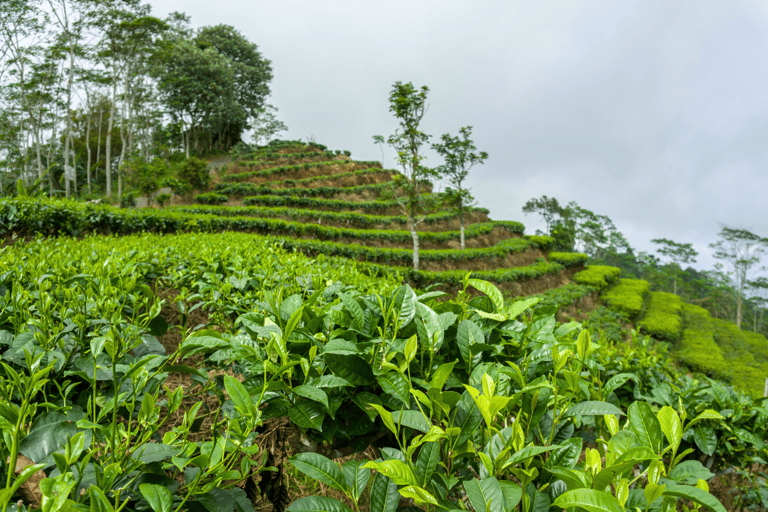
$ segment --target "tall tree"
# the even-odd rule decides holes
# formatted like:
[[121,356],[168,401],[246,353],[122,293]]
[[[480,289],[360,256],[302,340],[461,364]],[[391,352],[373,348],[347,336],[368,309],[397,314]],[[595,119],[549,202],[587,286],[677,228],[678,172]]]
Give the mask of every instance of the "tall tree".
[[474,199],[469,190],[465,188],[464,181],[467,177],[471,168],[477,164],[483,164],[488,157],[487,152],[479,152],[471,139],[472,127],[466,126],[459,129],[460,136],[453,137],[447,133],[442,135],[441,142],[432,145],[433,149],[445,159],[444,164],[436,169],[439,175],[455,188],[447,188],[446,195],[449,202],[460,215],[460,238],[461,250],[465,249],[465,213],[472,204]]
[[426,100],[429,89],[426,85],[417,90],[411,82],[404,84],[398,80],[393,86],[389,96],[390,110],[400,122],[400,128],[387,138],[387,142],[397,151],[398,161],[404,172],[398,175],[392,180],[393,190],[406,217],[413,242],[413,269],[419,270],[419,240],[416,226],[424,220],[425,213],[431,206],[429,202],[423,195],[429,185],[428,179],[436,177],[436,172],[420,164],[425,158],[421,152],[421,147],[428,142],[430,136],[420,130],[420,123],[427,108]]
[[224,110],[226,104],[234,101],[232,96],[234,85],[234,72],[227,58],[212,48],[202,49],[190,41],[177,39],[173,44],[166,47],[162,56],[164,65],[159,78],[158,88],[165,104],[169,107],[171,116],[184,126],[184,144],[186,156],[190,156],[191,136],[195,135],[198,130],[215,112]]
[[759,236],[745,229],[723,226],[719,234],[720,240],[710,245],[714,252],[713,256],[722,261],[730,268],[729,276],[733,283],[736,306],[736,324],[740,328],[742,323],[744,296],[745,289],[751,276],[757,271],[766,269],[760,263],[762,257],[768,253],[768,239]]
[[670,264],[673,281],[673,293],[677,296],[677,285],[682,269],[682,264],[686,264],[695,263],[698,252],[694,249],[690,243],[681,244],[668,239],[652,239],[651,242],[659,246],[657,252],[671,260]]

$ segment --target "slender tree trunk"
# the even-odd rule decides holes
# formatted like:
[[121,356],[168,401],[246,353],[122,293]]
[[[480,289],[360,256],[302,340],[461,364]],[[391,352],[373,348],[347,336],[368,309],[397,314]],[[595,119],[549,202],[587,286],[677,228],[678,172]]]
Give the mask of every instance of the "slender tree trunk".
[[86,109],[87,113],[86,122],[86,141],[85,139],[87,155],[86,170],[86,175],[88,194],[92,193],[91,182],[91,163],[92,161],[90,139],[91,121],[91,112],[90,110],[91,106],[87,88],[86,89]]
[[112,192],[111,167],[111,143],[116,111],[115,104],[117,100],[117,65],[113,56],[112,67],[113,67],[112,84],[112,99],[110,107],[110,112],[106,136],[105,160],[106,180],[106,195],[110,197]]
[[409,219],[409,226],[412,237],[413,243],[413,270],[419,270],[420,261],[419,256],[419,239],[415,224],[415,219],[411,216]]
[[[101,154],[102,127],[103,123],[103,98],[101,98],[99,102],[99,114],[98,131],[98,135],[97,152],[96,159],[97,165],[100,160]],[[98,164],[95,171],[94,179],[98,179]]]
[[465,250],[465,214],[464,210],[463,205],[460,204],[460,242],[461,250]]

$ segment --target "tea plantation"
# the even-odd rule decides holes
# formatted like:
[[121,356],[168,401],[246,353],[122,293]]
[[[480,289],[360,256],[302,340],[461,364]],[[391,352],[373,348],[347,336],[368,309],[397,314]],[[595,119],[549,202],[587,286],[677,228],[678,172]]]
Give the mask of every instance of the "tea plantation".
[[212,188],[172,200],[166,208],[120,209],[107,205],[24,197],[0,198],[0,350],[3,356],[0,377],[0,477],[2,510],[148,511],[522,511],[727,510],[768,507],[764,475],[768,411],[762,398],[762,381],[768,374],[768,342],[669,294],[649,291],[648,282],[621,278],[615,267],[585,266],[586,255],[550,251],[551,238],[525,235],[522,223],[490,220],[484,208],[470,212],[462,251],[458,216],[443,208],[425,214],[419,226],[420,268],[412,269],[412,237],[391,182],[398,173],[310,142],[280,141],[248,151],[215,172]]

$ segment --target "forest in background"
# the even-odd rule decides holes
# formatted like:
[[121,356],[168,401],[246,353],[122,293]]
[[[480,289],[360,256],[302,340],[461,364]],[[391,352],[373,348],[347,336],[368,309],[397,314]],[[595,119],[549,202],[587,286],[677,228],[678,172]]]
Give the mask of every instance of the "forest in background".
[[690,266],[700,254],[689,244],[662,238],[651,240],[657,246],[656,255],[633,249],[626,237],[618,230],[610,218],[583,208],[573,201],[565,205],[547,195],[527,201],[522,210],[527,214],[540,214],[544,221],[546,233],[538,231],[554,238],[556,250],[580,252],[589,255],[589,264],[614,266],[622,269],[622,276],[642,279],[650,282],[652,290],[674,293],[684,301],[707,309],[713,317],[731,321],[741,328],[767,335],[768,328],[765,321],[768,302],[768,278],[759,274],[766,269],[763,262],[768,254],[768,239],[742,228],[722,226],[718,240],[710,244],[714,258],[720,261],[710,270],[698,270]]
[[155,171],[194,155],[230,150],[249,128],[284,126],[275,117],[275,108],[267,104],[272,76],[271,63],[232,26],[222,25],[191,29],[188,16],[176,12],[163,19],[152,16],[150,6],[137,0],[5,0],[0,21],[0,194],[9,192],[19,177],[27,187],[37,181],[46,187],[48,195],[101,194],[122,196],[127,182],[141,173],[142,165],[154,162]]

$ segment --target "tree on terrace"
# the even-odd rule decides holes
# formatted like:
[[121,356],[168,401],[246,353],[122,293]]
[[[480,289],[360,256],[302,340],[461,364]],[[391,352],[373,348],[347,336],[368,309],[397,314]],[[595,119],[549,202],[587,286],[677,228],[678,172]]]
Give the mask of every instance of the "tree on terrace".
[[[436,172],[420,164],[425,158],[420,152],[421,146],[427,143],[430,136],[419,130],[419,125],[427,108],[426,100],[429,89],[426,85],[417,90],[411,82],[404,84],[398,80],[393,86],[389,96],[390,110],[400,122],[400,128],[387,138],[387,143],[396,150],[398,161],[405,173],[396,175],[392,181],[393,191],[407,219],[413,242],[413,269],[419,270],[419,240],[416,226],[423,221],[426,214],[435,204],[423,196],[429,185],[427,180],[436,176]],[[376,136],[375,140],[382,136]]]
[[698,252],[694,250],[690,243],[681,244],[667,239],[654,239],[650,241],[659,246],[658,253],[671,259],[671,270],[673,281],[673,293],[677,296],[677,283],[682,269],[681,264],[695,263]]
[[474,198],[468,189],[464,188],[463,183],[472,167],[477,164],[483,164],[488,157],[487,152],[479,152],[471,139],[472,126],[466,126],[459,129],[460,136],[454,137],[447,133],[442,135],[440,143],[433,144],[432,148],[445,159],[445,163],[436,169],[439,175],[448,181],[454,188],[448,188],[445,193],[447,201],[460,216],[460,239],[461,249],[465,250],[465,214],[474,202]]
[[761,257],[768,254],[768,239],[759,236],[747,230],[723,226],[719,235],[720,239],[716,243],[710,244],[710,248],[715,249],[714,257],[725,262],[732,269],[728,274],[733,283],[736,306],[736,325],[741,328],[743,313],[744,292],[752,275],[757,271],[764,270],[766,267],[759,266]]

